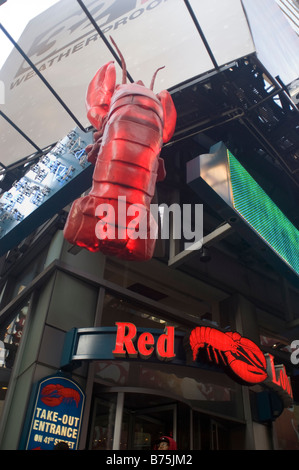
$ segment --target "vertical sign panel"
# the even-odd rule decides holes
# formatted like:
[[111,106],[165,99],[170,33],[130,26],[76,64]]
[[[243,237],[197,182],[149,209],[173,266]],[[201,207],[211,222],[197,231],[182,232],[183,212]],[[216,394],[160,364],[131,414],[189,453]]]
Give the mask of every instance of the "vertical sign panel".
[[246,239],[253,246],[259,249],[261,254],[277,269],[297,285],[299,280],[299,230],[288,218],[238,160],[225,146],[221,141],[210,148],[210,153],[198,156],[187,164],[187,181],[194,191],[204,199]]
[[299,231],[290,221],[277,206],[232,154],[227,149],[227,155],[229,163],[234,208],[259,235],[275,252],[292,269],[299,275]]
[[26,445],[26,450],[52,450],[57,443],[62,441],[66,443],[71,450],[76,450],[78,446],[85,396],[81,389],[73,380],[57,375],[42,380],[39,384],[36,398],[31,419],[29,432]]

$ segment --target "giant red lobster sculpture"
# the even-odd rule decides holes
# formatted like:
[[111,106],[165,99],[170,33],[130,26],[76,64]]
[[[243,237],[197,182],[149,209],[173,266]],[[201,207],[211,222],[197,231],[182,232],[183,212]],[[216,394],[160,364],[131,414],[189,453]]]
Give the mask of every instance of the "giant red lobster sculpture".
[[[86,100],[89,121],[97,130],[94,135],[95,144],[87,147],[88,159],[95,164],[92,188],[88,195],[76,200],[72,205],[64,231],[65,238],[72,244],[84,247],[91,251],[100,251],[108,255],[113,255],[123,259],[143,261],[150,259],[154,253],[157,229],[157,224],[150,212],[150,204],[154,195],[156,182],[164,179],[166,175],[163,161],[159,156],[163,143],[168,142],[173,135],[176,123],[176,111],[170,94],[164,90],[157,95],[153,93],[154,80],[159,69],[155,72],[149,89],[140,81],[130,84],[126,83],[126,67],[124,59],[112,38],[110,38],[122,60],[123,78],[121,85],[116,85],[116,73],[114,63],[110,62],[100,68],[89,85]],[[136,237],[136,227],[133,222],[136,216],[136,210],[139,215],[138,220],[144,220],[147,232],[141,237]]]

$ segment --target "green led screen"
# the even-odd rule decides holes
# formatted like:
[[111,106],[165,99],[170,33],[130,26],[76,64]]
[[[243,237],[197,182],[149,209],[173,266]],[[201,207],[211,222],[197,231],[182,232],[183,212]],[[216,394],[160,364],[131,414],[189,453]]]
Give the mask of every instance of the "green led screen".
[[227,155],[229,166],[231,187],[233,200],[232,201],[233,207],[271,248],[299,275],[299,231],[282,212],[259,185],[231,153],[227,149]]

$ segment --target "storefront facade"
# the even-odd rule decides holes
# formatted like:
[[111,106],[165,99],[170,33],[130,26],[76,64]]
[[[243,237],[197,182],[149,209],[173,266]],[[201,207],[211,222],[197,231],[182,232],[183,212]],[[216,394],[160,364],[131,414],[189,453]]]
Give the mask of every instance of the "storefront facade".
[[[215,2],[210,9],[196,1],[139,1],[71,2],[64,0],[32,22],[20,43],[24,48],[21,63],[16,49],[4,68],[3,83],[7,83],[8,114],[19,118],[14,127],[18,139],[4,127],[7,161],[1,162],[0,257],[0,450],[52,449],[57,441],[66,441],[70,449],[103,450],[153,450],[158,437],[168,435],[177,442],[178,450],[299,449],[297,342],[299,337],[298,192],[298,110],[287,88],[298,77],[297,40],[284,22],[275,23],[279,9],[273,0],[259,6],[258,15],[252,2],[233,0]],[[98,203],[104,199],[116,201],[133,194],[133,209],[141,192],[146,204],[146,220],[150,220],[150,202],[155,206],[157,219],[152,254],[138,261],[140,253],[148,255],[147,238],[140,237],[133,259],[112,241],[108,251],[97,232]],[[100,66],[102,86],[112,104],[102,103],[103,116],[87,123],[84,99],[89,82]],[[74,199],[88,197],[91,184],[99,191],[74,218],[75,236],[83,218],[82,240],[68,237],[65,230]],[[99,133],[107,131],[106,160],[100,158],[96,177],[94,167],[102,136],[91,150],[85,150],[98,136],[93,124],[104,124]],[[123,96],[112,80],[111,59],[118,62],[117,84],[122,73],[133,73],[134,79]],[[135,106],[118,119],[128,123],[120,130],[109,121],[123,106],[115,103],[120,98]],[[42,142],[34,155],[29,152],[18,129],[29,127],[28,134]],[[139,78],[149,84],[156,69],[165,63],[165,75],[159,74],[154,91],[140,88]],[[126,58],[128,69],[103,35],[112,33]],[[38,113],[27,103],[20,112],[23,96],[39,96]],[[52,103],[51,88],[40,74],[44,73],[55,86],[60,103]],[[73,104],[77,116],[70,114],[66,102]],[[147,41],[159,31],[157,43]],[[283,50],[280,32],[289,45]],[[129,228],[126,223],[107,225]],[[47,116],[47,127],[38,116]],[[143,37],[137,48],[135,37]],[[198,343],[190,341],[193,331]],[[15,124],[7,118],[4,126]]]
[[[70,246],[63,238],[62,230],[58,230],[49,245],[42,250],[28,270],[28,265],[14,285],[15,289],[28,284],[3,311],[8,326],[15,319],[20,320],[20,312],[25,313],[20,342],[14,360],[10,351],[3,360],[2,372],[12,367],[1,418],[1,449],[25,448],[32,423],[32,409],[30,405],[34,395],[35,385],[44,378],[58,373],[75,381],[85,393],[85,403],[80,428],[79,449],[110,450],[152,450],[156,439],[163,434],[173,436],[180,450],[217,449],[270,449],[297,445],[290,427],[291,440],[281,445],[275,422],[289,414],[294,418],[296,409],[292,399],[284,406],[279,391],[272,392],[270,387],[262,384],[251,386],[241,383],[220,364],[203,358],[195,366],[183,346],[174,361],[153,357],[115,357],[104,347],[103,359],[98,360],[96,352],[84,357],[85,342],[72,362],[65,357],[69,349],[67,337],[71,335],[74,327],[81,331],[116,330],[116,324],[125,322],[145,331],[165,334],[165,326],[172,326],[179,337],[184,339],[197,326],[209,326],[213,328],[236,330],[259,344],[259,328],[255,312],[256,306],[242,295],[228,293],[179,271],[170,269],[155,259],[145,264],[122,262],[82,250],[74,255],[69,252]],[[28,282],[33,273],[30,268],[38,265],[38,259],[45,268]],[[68,440],[60,435],[60,431],[53,428],[52,438]],[[108,348],[115,346],[115,331],[108,342]],[[35,441],[38,445],[40,432],[36,423]],[[270,395],[273,410],[267,413]]]

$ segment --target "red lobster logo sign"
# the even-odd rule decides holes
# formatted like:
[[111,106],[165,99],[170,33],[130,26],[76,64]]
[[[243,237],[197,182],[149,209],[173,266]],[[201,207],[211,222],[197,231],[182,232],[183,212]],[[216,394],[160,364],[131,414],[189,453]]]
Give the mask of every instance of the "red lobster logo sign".
[[236,375],[249,384],[256,384],[262,382],[267,378],[266,363],[265,356],[255,343],[248,339],[243,337],[238,332],[228,332],[224,333],[213,328],[207,327],[196,327],[191,333],[189,341],[193,354],[193,360],[195,361],[200,348],[207,347],[208,356],[211,362],[212,358],[211,349],[213,354],[215,362],[219,365],[219,357],[224,365],[228,365]]
[[[166,90],[155,95],[153,91],[154,81],[159,68],[155,73],[149,89],[140,81],[130,84],[126,83],[126,65],[122,55],[111,37],[112,42],[117,50],[122,62],[123,74],[122,85],[116,85],[116,73],[114,63],[110,62],[100,68],[92,80],[88,88],[86,101],[89,121],[97,130],[94,135],[95,144],[87,147],[88,160],[95,164],[92,188],[88,195],[78,199],[73,203],[64,231],[65,238],[72,244],[84,247],[91,251],[101,251],[105,254],[128,260],[149,260],[153,255],[156,237],[152,236],[157,225],[150,212],[150,204],[154,195],[156,182],[164,179],[166,175],[163,161],[159,156],[163,143],[168,142],[174,133],[176,122],[176,111],[171,96]],[[141,217],[146,219],[147,236],[142,238],[130,237],[129,228],[135,215],[128,214],[127,208],[135,205]],[[100,220],[105,220],[106,236],[99,238],[96,234],[96,227]],[[100,212],[97,208],[107,205],[113,208],[113,220],[109,221],[109,214]],[[119,195],[125,199],[125,205],[119,208]],[[124,222],[122,227],[114,222],[120,219]]]
[[46,405],[50,407],[54,407],[59,405],[63,402],[70,403],[74,401],[78,407],[81,398],[79,393],[75,389],[63,386],[59,384],[49,384],[44,386],[41,392],[41,401]]

